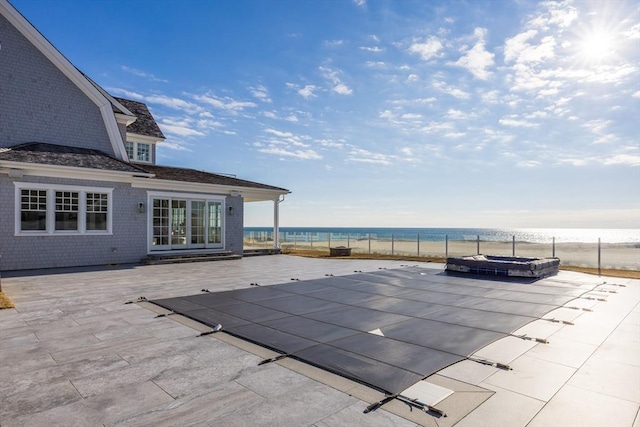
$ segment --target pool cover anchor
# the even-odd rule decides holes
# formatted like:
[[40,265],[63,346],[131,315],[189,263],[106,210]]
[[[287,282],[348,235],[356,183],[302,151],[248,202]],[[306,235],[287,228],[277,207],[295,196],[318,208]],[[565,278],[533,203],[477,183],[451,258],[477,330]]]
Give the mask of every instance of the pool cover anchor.
[[198,335],[198,337],[200,337],[216,333],[221,331],[223,328],[221,324],[217,324],[211,331],[203,332]]
[[549,342],[547,339],[534,337],[528,336],[526,334],[520,335],[511,334],[511,336],[525,340],[535,341],[539,343],[545,344],[549,344]]
[[562,320],[553,318],[550,318],[546,319],[540,319],[543,320],[548,321],[554,323],[561,323],[565,325],[575,325],[574,323],[566,320]]
[[124,304],[128,304],[144,302],[148,301],[146,297],[142,296],[135,300],[130,300],[125,302]]
[[397,399],[402,402],[408,405],[412,408],[416,408],[421,410],[427,413],[434,413],[441,417],[447,417],[447,414],[443,411],[437,408],[430,405],[419,402],[417,399],[410,399],[397,393],[395,394],[387,395],[382,399],[367,406],[363,412],[366,414],[374,411],[378,409],[387,403],[395,399]]
[[177,314],[179,314],[172,310],[171,310],[167,313],[159,314],[156,316],[155,316],[156,318],[165,317]]
[[495,362],[485,359],[470,357],[467,358],[467,359],[474,362],[489,366],[495,367],[502,370],[513,370],[509,365],[498,362]]
[[290,356],[290,354],[280,354],[280,355],[267,359],[265,359],[259,362],[258,365],[258,366],[277,361],[285,358]]

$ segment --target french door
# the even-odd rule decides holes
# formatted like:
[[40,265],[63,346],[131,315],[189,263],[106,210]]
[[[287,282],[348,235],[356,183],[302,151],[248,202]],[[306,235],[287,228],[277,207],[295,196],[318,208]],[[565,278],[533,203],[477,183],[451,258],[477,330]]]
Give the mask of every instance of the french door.
[[151,220],[151,241],[150,247],[151,251],[168,250],[216,248],[223,248],[223,200],[205,200],[185,198],[151,197],[152,212],[150,212]]

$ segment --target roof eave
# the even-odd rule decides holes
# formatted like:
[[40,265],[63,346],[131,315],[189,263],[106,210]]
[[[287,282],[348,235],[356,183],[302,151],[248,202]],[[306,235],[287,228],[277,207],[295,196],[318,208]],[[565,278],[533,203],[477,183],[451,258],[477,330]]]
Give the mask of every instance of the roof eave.
[[13,176],[40,176],[64,178],[75,179],[85,179],[106,180],[125,181],[129,182],[134,178],[138,177],[153,178],[154,174],[142,172],[105,170],[99,169],[68,166],[52,165],[39,163],[10,161],[0,160],[0,173],[9,174]]
[[282,189],[265,189],[241,186],[225,185],[203,183],[171,180],[138,178],[133,178],[132,187],[142,188],[154,190],[179,191],[186,192],[195,192],[211,194],[220,194],[231,195],[231,193],[237,193],[245,198],[245,201],[270,201],[278,199],[280,196],[292,193],[288,190]]

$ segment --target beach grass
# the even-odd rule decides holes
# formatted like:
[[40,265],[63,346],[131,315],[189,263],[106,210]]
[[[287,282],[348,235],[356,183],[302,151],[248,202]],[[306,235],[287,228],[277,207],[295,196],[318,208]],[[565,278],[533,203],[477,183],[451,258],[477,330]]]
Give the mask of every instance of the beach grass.
[[4,309],[15,308],[14,304],[11,300],[4,292],[0,292],[0,309]]
[[[381,254],[371,253],[373,254],[352,252],[351,256],[345,257],[330,257],[328,249],[320,249],[314,250],[308,249],[284,248],[282,251],[283,254],[306,257],[317,258],[346,259],[371,259],[392,260],[422,262],[434,262],[443,263],[446,261],[444,257],[436,257],[428,256],[424,257],[399,255]],[[640,271],[636,270],[632,270],[610,269],[600,269],[600,275],[604,276],[622,278],[640,279]],[[598,275],[598,268],[566,265],[561,265],[560,270],[572,271],[595,275]]]

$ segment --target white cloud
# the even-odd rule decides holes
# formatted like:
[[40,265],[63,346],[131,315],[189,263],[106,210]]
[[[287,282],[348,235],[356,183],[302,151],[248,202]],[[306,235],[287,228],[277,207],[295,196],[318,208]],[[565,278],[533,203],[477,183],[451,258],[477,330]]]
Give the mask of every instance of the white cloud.
[[315,151],[310,149],[308,150],[295,150],[291,151],[281,147],[269,146],[271,147],[259,149],[258,151],[263,153],[296,158],[304,160],[318,160],[324,158]]
[[474,35],[479,39],[471,49],[466,51],[465,54],[452,64],[458,66],[465,68],[478,79],[485,80],[489,78],[492,73],[487,69],[494,65],[494,54],[489,52],[485,48],[485,38],[487,30],[483,28],[475,28]]
[[341,95],[348,95],[352,94],[353,91],[343,83],[338,83],[332,90],[335,92]]
[[312,98],[318,96],[314,93],[317,89],[318,88],[314,85],[305,85],[304,87],[298,90],[298,94],[300,94],[303,98],[307,99]]
[[161,142],[163,143],[157,146],[161,150],[167,149],[177,151],[194,151],[190,148],[189,148],[187,143],[182,141],[171,139]]
[[253,96],[263,102],[267,103],[271,103],[272,101],[269,96],[268,91],[266,87],[262,85],[258,85],[257,87],[253,87],[249,88]]
[[354,147],[351,150],[346,160],[351,162],[364,163],[378,164],[385,165],[390,165],[395,157],[379,153],[374,153],[370,151],[363,149]]
[[518,116],[512,115],[499,119],[499,123],[504,126],[514,127],[535,128],[539,126],[539,124],[529,122],[525,120],[518,119]]
[[359,49],[364,50],[370,52],[379,53],[384,51],[384,49],[377,46],[372,46],[374,47],[359,47]]
[[604,159],[603,162],[606,165],[621,165],[640,166],[640,155],[621,154],[615,155]]
[[233,99],[228,97],[220,98],[214,95],[210,94],[205,94],[203,95],[192,95],[192,98],[200,102],[205,103],[214,107],[220,109],[230,112],[236,112],[244,110],[246,108],[252,108],[258,106],[255,103],[246,101],[237,101]]
[[188,136],[205,136],[206,134],[202,132],[183,126],[173,125],[165,123],[159,123],[160,128],[162,129],[163,133],[176,135],[185,137]]
[[356,5],[362,7],[366,6],[366,0],[353,0]]
[[332,69],[324,66],[320,66],[319,69],[323,77],[330,82],[333,86],[332,91],[341,95],[350,95],[353,91],[345,84],[341,80],[338,76],[342,73],[341,70],[336,69]]
[[437,55],[438,53],[443,47],[442,43],[438,37],[430,36],[425,43],[414,43],[409,47],[408,51],[413,54],[417,54],[424,60],[429,60]]
[[445,93],[460,99],[466,99],[470,98],[470,94],[458,88],[448,85],[444,82],[440,81],[434,81],[432,85],[435,88]]
[[337,47],[342,45],[345,43],[344,40],[326,40],[328,41],[324,41],[324,45],[328,47]]
[[292,133],[288,132],[284,132],[273,129],[267,128],[269,129],[265,129],[264,132],[267,133],[274,135],[281,138],[290,138],[294,136]]
[[159,82],[168,83],[168,80],[156,77],[155,75],[133,68],[124,65],[120,67],[124,71],[137,76],[140,77],[153,81]]

